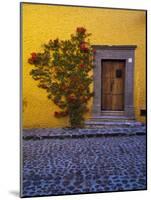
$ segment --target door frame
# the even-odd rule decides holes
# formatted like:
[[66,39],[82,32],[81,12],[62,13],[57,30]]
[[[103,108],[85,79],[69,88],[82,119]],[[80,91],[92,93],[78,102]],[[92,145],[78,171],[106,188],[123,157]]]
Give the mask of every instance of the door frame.
[[134,101],[134,74],[135,54],[135,50],[137,46],[135,45],[115,45],[111,46],[105,45],[94,45],[91,47],[95,50],[94,71],[94,93],[93,104],[93,108],[92,112],[93,116],[100,116],[102,115],[101,104],[101,78],[102,60],[125,60],[125,80],[124,99],[124,110],[123,114],[129,118],[134,118],[134,104],[133,99]]

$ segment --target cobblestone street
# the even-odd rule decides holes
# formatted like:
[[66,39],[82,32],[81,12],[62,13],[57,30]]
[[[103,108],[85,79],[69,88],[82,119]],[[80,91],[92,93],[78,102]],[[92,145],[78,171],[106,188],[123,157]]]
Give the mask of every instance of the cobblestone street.
[[22,196],[26,197],[31,196],[52,195],[81,193],[96,192],[132,190],[141,190],[146,189],[146,135],[134,135],[132,136],[118,136],[86,138],[71,138],[59,139],[23,140],[23,187]]

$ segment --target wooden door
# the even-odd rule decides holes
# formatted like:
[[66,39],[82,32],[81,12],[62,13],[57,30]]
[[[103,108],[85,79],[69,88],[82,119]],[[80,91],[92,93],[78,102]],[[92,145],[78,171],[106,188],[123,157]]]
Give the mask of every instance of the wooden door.
[[125,73],[125,61],[119,60],[121,61],[115,60],[104,60],[102,61],[101,80],[101,110],[105,110],[110,111],[108,110],[115,111],[123,111],[124,109],[124,91]]

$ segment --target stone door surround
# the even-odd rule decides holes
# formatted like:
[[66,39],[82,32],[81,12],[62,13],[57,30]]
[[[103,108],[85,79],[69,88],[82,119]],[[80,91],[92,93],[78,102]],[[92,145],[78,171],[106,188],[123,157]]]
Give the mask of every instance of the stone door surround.
[[115,45],[111,46],[105,45],[94,45],[91,47],[96,50],[95,57],[94,66],[95,64],[94,71],[94,90],[93,109],[93,116],[100,116],[101,114],[101,74],[102,60],[125,60],[125,86],[124,93],[125,91],[124,98],[124,116],[126,116],[129,118],[134,118],[134,105],[133,101],[134,89],[134,74],[135,54],[135,50],[137,46],[135,45]]

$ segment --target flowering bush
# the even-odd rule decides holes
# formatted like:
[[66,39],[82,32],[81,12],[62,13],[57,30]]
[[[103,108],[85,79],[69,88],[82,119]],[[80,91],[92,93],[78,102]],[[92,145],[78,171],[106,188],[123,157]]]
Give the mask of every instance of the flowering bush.
[[84,118],[83,116],[85,112],[88,112],[87,104],[89,100],[93,95],[93,91],[90,91],[90,85],[93,81],[92,76],[89,76],[89,72],[92,70],[93,66],[94,53],[90,45],[88,37],[92,34],[87,33],[86,29],[82,27],[77,27],[75,34],[72,34],[70,40],[59,40],[58,38],[54,40],[50,40],[48,43],[43,45],[44,53],[37,53],[33,52],[28,60],[29,65],[30,64],[35,66],[31,71],[30,74],[34,80],[38,80],[38,87],[42,88],[46,90],[48,94],[48,98],[52,100],[61,110],[54,112],[54,116],[58,118],[68,116],[70,121],[71,127],[83,127],[84,123]]

